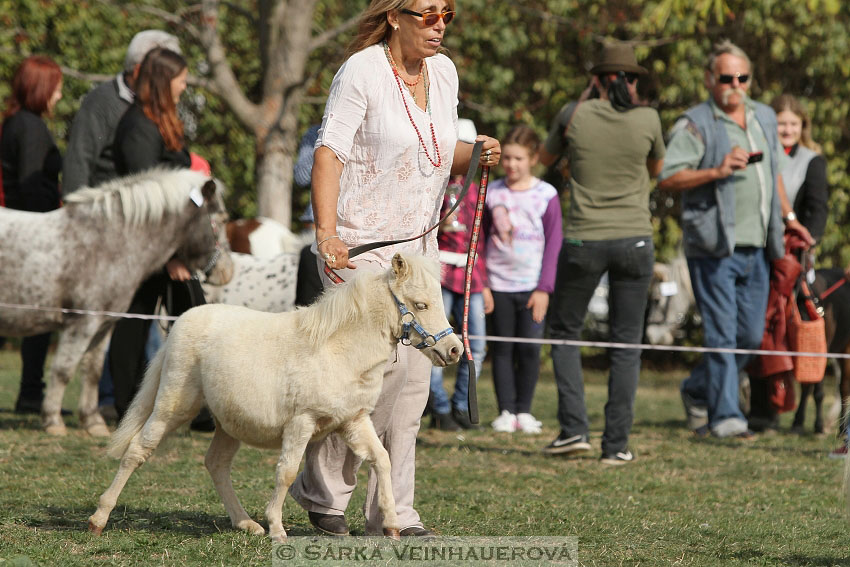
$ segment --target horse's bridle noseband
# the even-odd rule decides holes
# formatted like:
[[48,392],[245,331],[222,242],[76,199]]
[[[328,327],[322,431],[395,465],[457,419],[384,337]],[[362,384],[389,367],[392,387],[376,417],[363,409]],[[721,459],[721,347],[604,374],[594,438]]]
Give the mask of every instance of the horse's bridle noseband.
[[412,344],[410,340],[410,327],[423,338],[422,342],[414,346],[419,350],[426,348],[435,346],[439,340],[455,332],[450,327],[436,334],[429,334],[419,323],[416,319],[416,315],[409,310],[405,304],[400,301],[392,290],[389,290],[401,314],[402,330],[401,336],[397,338],[403,345],[407,346]]

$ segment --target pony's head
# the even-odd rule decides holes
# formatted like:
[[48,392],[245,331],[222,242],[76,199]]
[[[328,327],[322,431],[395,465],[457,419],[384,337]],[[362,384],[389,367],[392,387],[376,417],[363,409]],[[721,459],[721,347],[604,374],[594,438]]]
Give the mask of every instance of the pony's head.
[[234,269],[233,262],[230,256],[225,227],[228,217],[221,194],[214,179],[208,179],[200,187],[194,186],[190,194],[188,207],[195,207],[199,210],[193,214],[188,236],[176,252],[177,257],[192,271],[202,271],[206,276],[206,281],[213,285],[223,285],[229,282],[233,275]]
[[155,228],[163,225],[164,219],[169,218],[178,229],[171,244],[177,244],[176,256],[192,271],[205,271],[209,282],[222,286],[232,278],[233,266],[229,254],[224,227],[227,219],[224,203],[216,182],[204,174],[186,169],[155,168],[106,182],[95,188],[83,188],[66,196],[65,203],[85,215],[110,220],[119,216],[127,227],[148,225]]
[[419,256],[407,256],[397,253],[392,260],[392,267],[389,273],[389,288],[394,297],[400,316],[394,331],[401,340],[415,346],[431,359],[432,363],[437,366],[445,366],[458,362],[463,351],[463,344],[453,332],[445,315],[440,282],[439,265],[435,262]]

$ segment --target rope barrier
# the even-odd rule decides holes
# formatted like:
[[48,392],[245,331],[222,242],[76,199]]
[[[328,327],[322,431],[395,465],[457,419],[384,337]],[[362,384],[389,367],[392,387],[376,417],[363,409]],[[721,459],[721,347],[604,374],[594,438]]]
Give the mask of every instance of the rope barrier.
[[711,347],[677,346],[638,344],[611,342],[558,339],[533,339],[514,337],[507,337],[484,335],[471,335],[470,338],[483,339],[495,342],[508,342],[534,344],[539,344],[609,348],[648,350],[685,352],[712,353],[741,354],[786,356],[837,358],[836,359],[850,358],[850,354],[840,353],[826,353],[783,351],[755,349],[746,349]]
[[[811,357],[822,357],[838,359],[845,359],[850,358],[850,354],[842,353],[823,353],[730,348],[662,345],[635,344],[614,342],[555,339],[533,339],[517,337],[508,337],[485,335],[468,335],[472,339],[483,339],[489,342],[510,342],[517,343],[559,345],[585,347],[630,349],[681,352],[740,354]],[[0,302],[0,308],[5,308],[69,314],[150,320],[175,321],[179,318],[175,316],[139,314],[105,311],[44,307],[31,305],[11,304]]]
[[151,320],[176,321],[178,317],[174,316],[151,315],[106,311],[75,309],[45,307],[30,305],[25,305],[11,304],[0,302],[0,308],[7,308],[23,310],[30,310],[46,312],[51,312],[67,314],[98,316],[105,316],[117,318],[121,318]]

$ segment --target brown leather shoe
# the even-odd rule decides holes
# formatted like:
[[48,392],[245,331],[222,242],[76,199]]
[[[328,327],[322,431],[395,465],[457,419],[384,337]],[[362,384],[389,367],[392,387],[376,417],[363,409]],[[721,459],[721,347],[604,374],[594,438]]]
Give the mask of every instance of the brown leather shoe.
[[401,530],[399,534],[403,537],[419,537],[425,539],[433,539],[437,537],[437,534],[433,531],[425,528],[421,526],[411,526]]
[[319,531],[327,535],[340,537],[349,535],[349,530],[344,515],[335,515],[312,512],[308,512],[308,517],[311,524]]

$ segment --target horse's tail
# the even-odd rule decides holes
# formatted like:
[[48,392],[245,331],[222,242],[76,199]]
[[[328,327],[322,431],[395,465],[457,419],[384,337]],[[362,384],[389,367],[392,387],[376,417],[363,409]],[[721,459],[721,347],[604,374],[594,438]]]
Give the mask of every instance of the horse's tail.
[[152,413],[160,382],[163,364],[167,349],[163,345],[147,369],[142,383],[131,404],[111,438],[108,447],[107,454],[115,458],[119,458],[123,456],[135,435],[140,431]]

